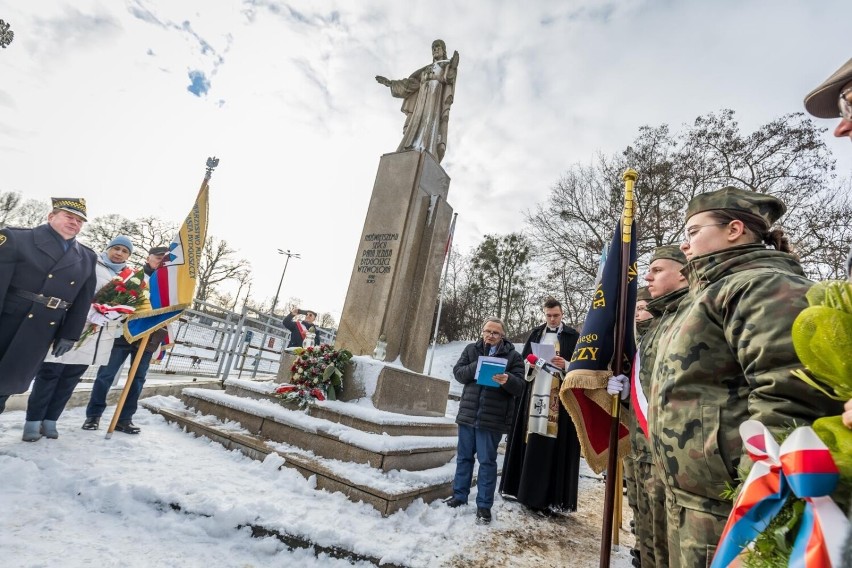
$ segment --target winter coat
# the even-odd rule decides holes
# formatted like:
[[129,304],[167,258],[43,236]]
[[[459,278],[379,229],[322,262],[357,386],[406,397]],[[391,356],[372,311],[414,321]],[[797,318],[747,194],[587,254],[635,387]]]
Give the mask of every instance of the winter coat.
[[475,380],[478,357],[487,355],[484,342],[481,338],[476,343],[468,344],[453,369],[454,379],[464,385],[456,423],[500,433],[508,433],[511,429],[515,404],[514,398],[522,393],[525,386],[523,360],[510,341],[502,340],[493,356],[507,359],[506,373],[510,376],[506,383],[497,388],[478,385]]
[[[650,325],[643,335],[639,347],[639,380],[643,391],[647,398],[652,390],[651,383],[654,363],[660,344],[660,336],[672,323],[679,306],[688,293],[688,286],[652,300],[648,303],[646,308],[654,317],[648,321]],[[638,426],[634,413],[630,411],[631,453],[636,460],[649,464],[652,460],[650,444],[645,434]]]
[[[116,337],[121,331],[122,324],[121,320],[109,322],[87,337],[78,348],[76,344],[73,349],[58,359],[50,354],[45,358],[45,363],[56,363],[70,365],[104,365],[108,363],[113,343]],[[100,290],[118,274],[108,267],[98,257],[96,271],[97,282],[96,291]],[[89,328],[91,322],[87,321],[84,327],[84,334]]]
[[[299,331],[298,326],[293,314],[288,314],[282,321],[283,326],[291,332],[290,339],[287,348],[302,347],[304,343],[304,339]],[[314,328],[315,333],[315,337],[314,341],[316,346],[320,344],[320,330],[316,323],[316,322],[309,324],[304,321],[297,322],[302,325],[306,332],[309,332],[311,328]]]
[[[75,240],[65,250],[57,235],[48,224],[29,229],[3,228],[0,232],[0,396],[25,392],[55,339],[77,340],[82,332],[95,290],[96,280],[95,273],[96,253]],[[48,297],[54,297],[71,304],[68,308],[51,308],[44,304],[16,295],[15,289]]]
[[799,263],[792,255],[757,245],[744,245],[695,257],[682,269],[690,284],[689,296],[682,302],[672,323],[660,336],[649,400],[649,426],[654,459],[677,506],[714,515],[724,524],[732,503],[720,496],[727,484],[736,485],[737,468],[748,463],[738,428],[748,418],[760,421],[777,436],[793,423],[809,424],[821,416],[833,414],[835,403],[790,373],[802,368],[792,344],[791,327],[798,313],[807,306],[806,293],[812,283],[804,275]]

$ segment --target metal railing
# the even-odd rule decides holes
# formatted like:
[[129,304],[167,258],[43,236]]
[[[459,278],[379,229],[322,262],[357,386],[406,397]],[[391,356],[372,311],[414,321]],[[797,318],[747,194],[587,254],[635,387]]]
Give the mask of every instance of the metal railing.
[[[174,346],[166,351],[162,356],[152,361],[148,373],[175,374],[224,379],[231,377],[255,377],[259,375],[277,375],[282,357],[290,339],[290,331],[284,327],[280,318],[245,307],[238,313],[202,302],[195,302],[192,309],[187,309],[170,326],[173,336]],[[318,343],[333,343],[335,338],[334,331],[317,328]],[[91,366],[84,376],[94,377],[99,367]],[[129,357],[124,369],[129,368]]]

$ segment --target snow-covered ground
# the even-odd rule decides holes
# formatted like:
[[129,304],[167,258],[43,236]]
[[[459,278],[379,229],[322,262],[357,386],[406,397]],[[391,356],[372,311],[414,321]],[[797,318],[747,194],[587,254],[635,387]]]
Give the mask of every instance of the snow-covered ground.
[[[527,518],[519,505],[496,498],[493,525],[480,527],[474,523],[475,506],[451,510],[439,502],[425,504],[421,500],[385,519],[369,505],[349,501],[343,494],[314,490],[314,482],[287,468],[279,469],[281,458],[273,455],[260,463],[203,438],[193,438],[159,416],[140,409],[134,420],[142,429],[141,435],[131,436],[117,432],[107,441],[103,431],[83,431],[84,407],[67,409],[59,421],[60,439],[26,443],[21,441],[24,412],[12,410],[0,415],[0,470],[4,480],[0,496],[0,552],[3,567],[66,567],[111,566],[134,567],[179,566],[183,567],[348,566],[351,562],[303,548],[291,550],[276,537],[252,538],[252,524],[328,548],[339,547],[386,563],[426,567],[445,565],[492,538],[499,531],[512,529]],[[464,344],[458,343],[436,349],[432,375],[447,375]],[[597,490],[600,482],[587,476],[581,477],[581,489]],[[613,557],[613,566],[630,566],[623,549]],[[571,544],[565,544],[565,566],[581,566],[571,561]],[[361,560],[356,566],[371,565]]]

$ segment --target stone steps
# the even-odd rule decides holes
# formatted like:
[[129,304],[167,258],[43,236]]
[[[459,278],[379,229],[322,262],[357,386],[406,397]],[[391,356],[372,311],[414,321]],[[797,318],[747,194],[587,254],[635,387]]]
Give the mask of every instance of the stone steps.
[[437,436],[411,435],[393,436],[383,433],[364,432],[344,424],[312,416],[301,410],[290,410],[273,401],[241,397],[224,392],[190,388],[184,390],[181,397],[186,405],[204,414],[215,416],[220,419],[238,422],[243,428],[270,441],[281,442],[310,451],[321,457],[369,465],[386,472],[393,470],[419,471],[438,467],[450,461],[455,454],[457,439],[453,436]]
[[282,467],[291,467],[307,478],[315,475],[317,489],[344,493],[350,500],[368,503],[385,516],[404,508],[418,498],[428,502],[452,495],[451,483],[455,467],[454,463],[446,463],[428,470],[387,472],[367,465],[355,465],[321,457],[285,444],[273,442],[227,423],[184,407],[179,409],[173,404],[162,405],[162,397],[141,401],[142,406],[153,412],[161,414],[167,421],[178,424],[187,431],[197,436],[203,436],[223,445],[227,450],[236,450],[253,459],[264,460],[271,454],[276,454],[282,458]]
[[[355,428],[361,431],[394,436],[408,435],[413,436],[457,436],[457,426],[453,420],[444,417],[440,418],[408,416],[390,412],[378,411],[372,408],[365,412],[362,407],[356,404],[333,401],[307,407],[306,411],[308,415]],[[273,393],[282,384],[271,381],[261,382],[230,379],[225,382],[225,392],[235,396],[275,402],[291,409],[297,408],[278,399]]]

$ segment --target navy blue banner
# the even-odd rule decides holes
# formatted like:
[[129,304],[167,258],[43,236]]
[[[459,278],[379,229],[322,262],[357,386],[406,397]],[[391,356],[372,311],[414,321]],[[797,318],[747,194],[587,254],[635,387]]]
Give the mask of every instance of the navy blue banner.
[[[612,370],[615,341],[615,330],[618,313],[618,304],[621,285],[621,268],[622,246],[621,221],[617,226],[612,240],[602,256],[595,290],[589,311],[582,327],[582,332],[571,357],[568,371],[569,375],[576,371],[601,371]],[[629,369],[635,353],[634,328],[633,324],[637,290],[636,238],[630,241],[630,258],[628,270],[628,284],[626,314],[623,373],[629,375]]]

